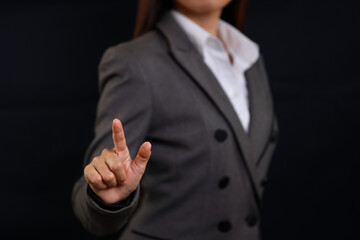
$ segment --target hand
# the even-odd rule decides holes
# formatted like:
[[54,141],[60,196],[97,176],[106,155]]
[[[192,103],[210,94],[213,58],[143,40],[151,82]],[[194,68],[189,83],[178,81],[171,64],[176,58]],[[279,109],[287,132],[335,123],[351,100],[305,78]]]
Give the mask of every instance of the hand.
[[90,164],[87,165],[84,170],[84,175],[91,188],[97,195],[100,198],[106,203],[113,204],[125,199],[136,189],[145,171],[146,166],[151,154],[151,144],[148,142],[143,143],[140,148],[137,155],[134,160],[132,160],[127,146],[122,125],[119,119],[114,119],[112,127],[114,148],[112,149],[104,149],[100,156],[95,157]]

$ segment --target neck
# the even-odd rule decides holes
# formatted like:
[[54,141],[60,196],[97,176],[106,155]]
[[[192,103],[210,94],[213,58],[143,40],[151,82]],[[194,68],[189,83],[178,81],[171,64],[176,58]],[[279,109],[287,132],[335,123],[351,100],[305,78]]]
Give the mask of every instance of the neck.
[[217,27],[221,14],[222,10],[221,9],[209,12],[201,13],[195,13],[188,10],[180,6],[175,4],[175,5],[174,9],[186,16],[204,29],[211,34],[217,37],[218,37]]

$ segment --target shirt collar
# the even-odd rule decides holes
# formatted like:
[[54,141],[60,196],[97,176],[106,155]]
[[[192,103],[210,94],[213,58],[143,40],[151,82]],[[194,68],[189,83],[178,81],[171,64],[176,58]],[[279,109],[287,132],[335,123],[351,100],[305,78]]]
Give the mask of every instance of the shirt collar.
[[241,63],[245,69],[249,68],[259,57],[259,49],[258,45],[233,26],[230,24],[222,20],[220,20],[218,25],[218,29],[220,37],[227,47],[229,51],[237,57],[241,59],[242,63]]
[[259,49],[258,45],[247,37],[237,29],[228,23],[220,19],[218,23],[218,32],[221,40],[212,35],[193,21],[184,15],[179,12],[175,10],[171,10],[172,15],[182,28],[191,41],[202,56],[204,56],[204,51],[206,44],[209,39],[212,39],[217,42],[224,43],[230,53],[240,61],[243,69],[245,70],[249,68],[259,57]]
[[171,10],[171,12],[176,21],[178,22],[182,29],[183,29],[190,40],[195,46],[195,47],[199,52],[202,55],[204,55],[204,47],[208,38],[212,37],[212,35],[197,24],[193,21],[181,13],[175,10]]

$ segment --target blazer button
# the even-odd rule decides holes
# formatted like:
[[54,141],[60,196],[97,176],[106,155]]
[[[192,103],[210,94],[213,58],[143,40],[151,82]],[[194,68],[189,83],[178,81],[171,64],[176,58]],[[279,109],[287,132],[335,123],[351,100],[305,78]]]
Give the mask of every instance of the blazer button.
[[232,224],[228,221],[221,221],[218,225],[218,227],[219,231],[223,232],[227,232],[231,230],[232,226]]
[[258,218],[254,215],[248,215],[250,216],[246,217],[245,221],[246,221],[248,226],[251,227],[255,226],[257,224],[258,220]]
[[227,187],[230,181],[230,178],[226,176],[222,177],[224,178],[221,178],[218,184],[218,187],[221,189],[223,189]]
[[215,131],[215,138],[218,142],[222,142],[226,140],[227,138],[227,132],[225,130],[219,129]]

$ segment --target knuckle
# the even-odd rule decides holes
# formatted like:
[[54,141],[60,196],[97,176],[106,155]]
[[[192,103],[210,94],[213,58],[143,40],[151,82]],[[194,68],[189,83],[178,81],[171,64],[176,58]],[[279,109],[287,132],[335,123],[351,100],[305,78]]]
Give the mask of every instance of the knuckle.
[[111,170],[116,171],[120,170],[123,166],[121,163],[122,162],[117,161],[115,163],[114,161],[111,165]]
[[114,180],[114,175],[111,173],[107,173],[109,174],[104,174],[103,178],[105,182],[110,182]]
[[107,149],[106,148],[102,150],[101,155],[103,155],[107,153]]
[[101,157],[97,156],[93,158],[92,163],[95,163],[99,161],[101,159],[99,158]]
[[99,176],[91,176],[89,179],[90,183],[91,183],[98,186],[99,184],[100,186],[102,182],[102,178]]
[[107,155],[112,152],[114,151],[111,149],[105,148],[104,150],[103,148],[101,155]]
[[105,160],[105,159],[102,155],[100,156],[94,157],[94,158],[91,164],[96,168],[96,166],[102,165],[102,164]]

